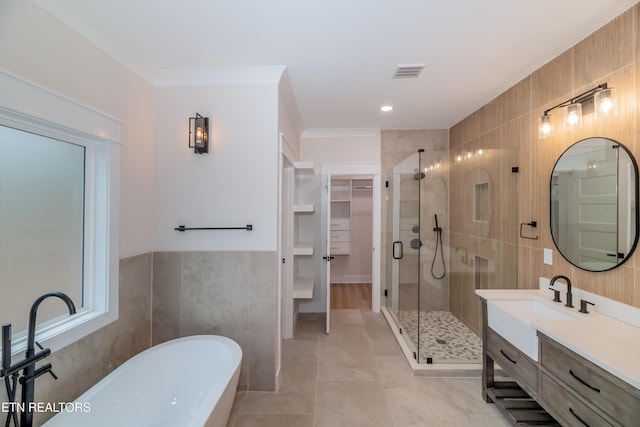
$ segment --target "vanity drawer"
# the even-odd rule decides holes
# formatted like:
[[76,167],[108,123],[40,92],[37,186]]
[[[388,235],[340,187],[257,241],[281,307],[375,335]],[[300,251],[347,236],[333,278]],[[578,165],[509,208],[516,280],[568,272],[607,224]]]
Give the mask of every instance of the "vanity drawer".
[[622,425],[627,426],[640,425],[640,391],[587,360],[539,333],[541,346],[540,359],[541,366],[591,404],[597,407]]
[[[540,384],[539,393],[540,399],[543,405],[550,413],[555,418],[564,426],[616,426],[600,416],[579,399],[548,375],[542,371],[540,378]],[[634,424],[624,424],[629,426]]]
[[526,388],[529,393],[537,391],[538,373],[538,369],[536,363],[529,358],[492,329],[487,326],[487,352],[491,358],[522,386]]

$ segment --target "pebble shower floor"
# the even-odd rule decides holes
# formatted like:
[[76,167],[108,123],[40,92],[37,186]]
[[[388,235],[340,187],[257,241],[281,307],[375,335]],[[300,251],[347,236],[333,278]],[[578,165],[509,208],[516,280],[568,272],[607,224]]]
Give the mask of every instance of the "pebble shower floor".
[[399,319],[403,332],[415,346],[418,341],[418,327],[420,328],[419,363],[427,363],[427,358],[431,358],[433,363],[480,363],[482,352],[482,340],[459,320],[448,311],[422,311],[418,317],[418,311],[399,311]]

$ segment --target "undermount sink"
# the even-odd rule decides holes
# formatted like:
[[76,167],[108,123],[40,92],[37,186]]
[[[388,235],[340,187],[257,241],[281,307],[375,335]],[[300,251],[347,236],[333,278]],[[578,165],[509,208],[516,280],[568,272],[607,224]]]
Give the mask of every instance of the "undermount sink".
[[537,321],[577,321],[580,317],[558,303],[547,302],[536,299],[496,299],[487,301],[488,326],[532,359],[538,362],[538,340],[536,328],[531,324]]

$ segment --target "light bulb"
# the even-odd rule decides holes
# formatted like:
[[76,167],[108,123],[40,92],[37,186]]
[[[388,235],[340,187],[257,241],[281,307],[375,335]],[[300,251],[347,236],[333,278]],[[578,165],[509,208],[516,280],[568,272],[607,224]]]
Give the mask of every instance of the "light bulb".
[[543,139],[547,138],[551,135],[552,131],[552,127],[550,122],[550,118],[546,112],[541,117],[539,129],[539,139]]
[[565,112],[565,118],[564,122],[566,127],[570,129],[576,127],[582,127],[582,105],[578,103],[576,104],[571,104],[566,107]]
[[597,92],[594,96],[595,110],[596,118],[612,116],[617,113],[617,104],[616,100],[615,89],[611,88],[607,88]]

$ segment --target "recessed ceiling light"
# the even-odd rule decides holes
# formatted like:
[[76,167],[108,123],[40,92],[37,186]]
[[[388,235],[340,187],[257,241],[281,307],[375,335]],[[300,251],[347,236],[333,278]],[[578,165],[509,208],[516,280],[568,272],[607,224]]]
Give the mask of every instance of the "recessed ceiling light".
[[389,105],[385,105],[385,106],[380,107],[380,111],[385,112],[389,112],[393,110],[393,107]]

